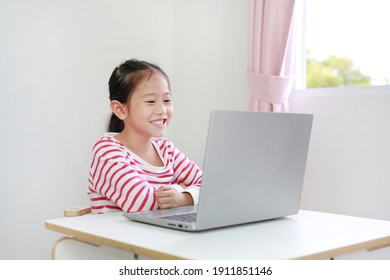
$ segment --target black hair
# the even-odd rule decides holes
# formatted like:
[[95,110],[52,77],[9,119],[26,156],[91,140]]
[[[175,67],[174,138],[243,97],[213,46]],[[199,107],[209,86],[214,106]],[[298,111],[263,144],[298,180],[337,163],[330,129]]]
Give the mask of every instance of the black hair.
[[[109,97],[111,101],[116,100],[124,104],[130,100],[132,94],[139,85],[144,79],[149,78],[155,71],[159,72],[164,75],[167,80],[169,86],[170,84],[169,79],[165,72],[158,66],[154,64],[145,61],[141,61],[136,59],[132,59],[124,62],[115,68],[109,80]],[[122,120],[117,117],[113,112],[109,120],[107,131],[110,132],[121,132],[124,128],[124,124]]]

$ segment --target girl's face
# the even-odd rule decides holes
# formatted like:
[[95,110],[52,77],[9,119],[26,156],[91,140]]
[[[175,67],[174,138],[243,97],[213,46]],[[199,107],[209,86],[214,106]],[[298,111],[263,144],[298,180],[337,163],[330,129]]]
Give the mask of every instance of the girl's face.
[[150,78],[141,82],[130,98],[128,106],[128,113],[126,119],[124,120],[125,124],[125,130],[128,130],[132,133],[138,133],[136,134],[147,138],[156,137],[162,137],[164,134],[169,123],[173,116],[173,108],[168,81],[166,79],[160,72],[153,72]]

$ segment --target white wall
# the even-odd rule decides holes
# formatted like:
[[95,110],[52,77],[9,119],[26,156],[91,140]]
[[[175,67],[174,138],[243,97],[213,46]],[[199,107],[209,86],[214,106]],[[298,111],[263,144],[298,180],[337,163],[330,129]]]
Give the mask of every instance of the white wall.
[[176,116],[172,124],[171,137],[177,147],[185,151],[188,156],[202,166],[209,116],[211,109],[246,109],[249,98],[246,73],[247,63],[247,16],[248,12],[247,1],[233,0],[228,1],[222,0],[214,1],[183,1],[177,0],[175,4],[174,49],[174,66],[173,95]]
[[295,94],[290,99],[290,109],[294,112],[302,112],[314,114],[313,126],[302,200],[302,208],[306,209],[357,216],[390,220],[390,113],[389,109],[390,99],[390,90],[385,88],[380,90],[366,88],[362,94],[357,94],[353,89],[347,91],[341,88],[334,95],[326,92],[321,95],[312,94],[306,95]]
[[1,0],[0,5],[0,125],[1,129],[0,162],[1,229],[0,234],[0,259],[49,259],[52,242],[60,235],[44,229],[44,221],[49,218],[60,217],[64,208],[88,204],[86,193],[86,181],[92,143],[103,133],[109,113],[107,83],[113,68],[123,60],[134,57],[157,63],[165,69],[172,79],[175,111],[175,118],[168,134],[180,149],[201,165],[209,111],[218,108],[245,109],[248,100],[246,72],[247,1],[237,0],[82,0]]

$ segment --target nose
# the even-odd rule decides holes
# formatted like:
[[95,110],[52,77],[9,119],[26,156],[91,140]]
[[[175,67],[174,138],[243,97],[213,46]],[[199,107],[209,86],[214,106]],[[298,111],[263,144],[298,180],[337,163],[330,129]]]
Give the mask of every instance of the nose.
[[167,113],[167,109],[164,103],[160,101],[161,102],[156,102],[155,111],[156,114],[165,114]]

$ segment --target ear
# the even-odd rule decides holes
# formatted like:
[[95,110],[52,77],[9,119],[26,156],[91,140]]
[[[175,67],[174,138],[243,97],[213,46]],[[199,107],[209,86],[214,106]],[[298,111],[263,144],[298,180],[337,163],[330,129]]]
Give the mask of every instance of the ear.
[[116,100],[114,100],[110,102],[110,107],[112,111],[119,119],[124,120],[127,116],[127,108],[125,104],[123,104]]

